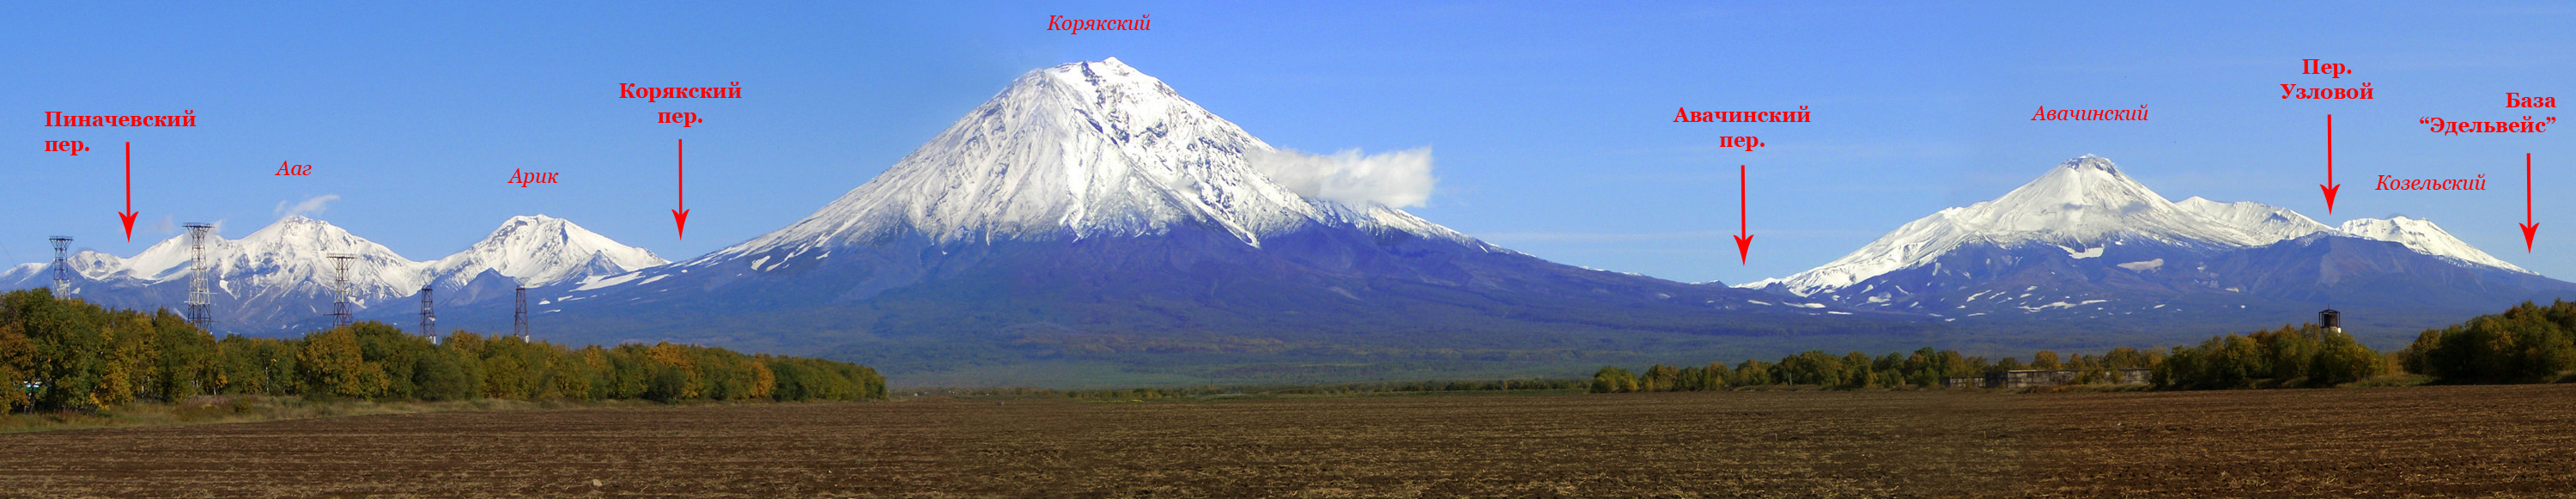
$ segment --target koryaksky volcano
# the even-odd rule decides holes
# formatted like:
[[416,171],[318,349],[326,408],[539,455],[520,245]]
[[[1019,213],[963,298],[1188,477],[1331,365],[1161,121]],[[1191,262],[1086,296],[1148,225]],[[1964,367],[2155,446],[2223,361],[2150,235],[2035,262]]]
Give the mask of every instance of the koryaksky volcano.
[[1689,284],[1557,264],[1494,246],[1383,204],[1303,197],[1255,170],[1246,157],[1274,148],[1153,78],[1110,58],[1029,72],[880,175],[790,226],[688,261],[532,290],[531,305],[547,333],[582,341],[674,340],[787,351],[823,351],[899,373],[949,364],[997,364],[1154,354],[1232,364],[1250,358],[1282,361],[1243,369],[1308,369],[1319,363],[1571,360],[1573,351],[1645,351],[1723,348],[1727,338],[1759,335],[1884,333],[1938,326],[1900,314],[1857,313],[1753,290]]

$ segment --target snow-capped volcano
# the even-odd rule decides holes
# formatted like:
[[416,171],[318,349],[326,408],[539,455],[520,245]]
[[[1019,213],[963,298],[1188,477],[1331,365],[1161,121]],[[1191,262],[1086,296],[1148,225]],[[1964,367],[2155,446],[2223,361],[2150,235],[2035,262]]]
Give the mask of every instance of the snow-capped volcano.
[[2396,242],[2420,253],[2459,260],[2465,263],[2499,268],[2525,273],[2529,271],[2494,257],[2461,241],[2430,221],[2399,216],[2386,219],[2356,219],[2345,222],[2338,229],[2340,233],[2360,238]]
[[[288,325],[308,323],[332,310],[341,271],[332,256],[347,255],[347,282],[357,306],[416,293],[422,278],[421,264],[328,223],[299,216],[288,216],[236,240],[211,233],[203,244],[219,329],[244,332],[271,331]],[[72,258],[79,276],[73,279],[73,295],[95,303],[131,309],[182,309],[194,272],[194,246],[185,234],[154,244],[134,256],[122,258],[87,250]],[[44,286],[50,282],[50,272],[21,276],[0,276],[0,282],[12,289]]]
[[1741,285],[1844,306],[1920,313],[1996,331],[2032,328],[2046,333],[2118,331],[2139,334],[2235,331],[2296,320],[2320,308],[2339,307],[2371,320],[2348,325],[2386,339],[2520,302],[2576,295],[2576,285],[2531,274],[2463,243],[2427,221],[2404,218],[2355,220],[2333,228],[2288,209],[2252,202],[2223,203],[2195,197],[2172,203],[2120,172],[2109,160],[2089,155],[2069,160],[1996,200],[1945,210],[1912,222],[1833,262],[1792,276]]
[[1112,57],[1103,61],[1072,63],[1029,72],[878,176],[793,225],[707,256],[723,260],[784,249],[791,254],[827,245],[871,242],[910,230],[939,243],[973,239],[1035,240],[1160,234],[1180,225],[1217,228],[1251,245],[1260,246],[1263,237],[1319,223],[1408,232],[1420,236],[1472,242],[1462,234],[1381,205],[1356,206],[1305,198],[1263,176],[1247,162],[1246,154],[1274,148],[1178,94],[1174,89]]
[[[465,251],[434,262],[417,262],[329,223],[300,216],[288,216],[236,240],[210,233],[203,245],[218,328],[233,331],[268,331],[311,326],[331,310],[342,273],[333,256],[348,256],[346,278],[356,309],[363,310],[387,300],[415,295],[426,283],[452,289],[486,273],[536,285],[630,271],[666,263],[648,251],[616,243],[561,219],[541,215],[516,217]],[[185,233],[155,244],[129,258],[84,250],[70,259],[76,273],[73,295],[98,303],[133,309],[181,308],[194,275],[195,247]],[[12,289],[49,285],[52,273],[42,263],[20,265],[0,277],[0,284]]]
[[2235,245],[2259,244],[2256,238],[2231,226],[2209,224],[2128,177],[2106,158],[2088,155],[2063,162],[2042,176],[1992,201],[1946,210],[1925,219],[1940,222],[1925,225],[1921,239],[1944,241],[1975,239],[1990,241],[2028,241],[2087,246],[2117,240],[2142,239],[2188,244],[2213,243]]
[[514,279],[521,285],[535,287],[599,276],[618,274],[669,263],[648,250],[624,245],[585,229],[569,221],[541,215],[514,217],[466,250],[426,264],[426,277],[434,287],[462,287],[481,273],[492,271]]
[[1836,291],[1896,270],[1929,265],[1941,256],[1969,243],[2009,248],[2050,244],[2079,259],[2100,255],[2107,245],[2151,243],[2206,250],[2260,247],[2317,233],[2396,242],[2423,254],[2518,272],[2528,272],[2469,246],[2426,221],[2407,219],[2360,219],[2345,223],[2344,230],[2331,227],[2287,209],[2254,202],[2223,203],[2196,197],[2172,203],[2121,172],[2108,158],[2086,155],[2059,164],[2044,175],[1992,201],[1942,211],[1907,224],[1840,259],[1796,275],[1744,284],[1739,287],[1778,289],[1802,296]]
[[[972,354],[980,365],[999,365],[1093,352],[1187,351],[1234,357],[1242,348],[1201,349],[1205,340],[1244,345],[1307,342],[1303,355],[1349,360],[1352,352],[1437,341],[1449,348],[1561,348],[1577,335],[1602,334],[1580,343],[1644,349],[1643,337],[1684,344],[1699,335],[1905,329],[1929,326],[1919,318],[1863,314],[1721,286],[1701,286],[1561,265],[1489,245],[1382,203],[1394,197],[1347,196],[1362,176],[1300,175],[1345,164],[1284,153],[1119,60],[1109,59],[1036,69],[1020,77],[880,174],[791,225],[698,258],[634,272],[530,290],[532,312],[551,334],[602,342],[685,341],[777,350],[840,351],[841,357],[895,372],[956,368],[922,360]],[[1068,334],[1135,335],[1148,350],[1045,347]],[[1268,175],[1291,179],[1332,178],[1340,188],[1305,192]]]
[[[409,295],[419,287],[418,263],[404,258],[390,249],[323,221],[290,215],[237,240],[209,234],[205,249],[216,294],[241,299],[309,294],[328,295],[340,272],[330,256],[350,255],[348,281],[354,295],[363,299]],[[192,246],[184,234],[159,243],[124,261],[122,276],[145,282],[186,281],[192,277]]]

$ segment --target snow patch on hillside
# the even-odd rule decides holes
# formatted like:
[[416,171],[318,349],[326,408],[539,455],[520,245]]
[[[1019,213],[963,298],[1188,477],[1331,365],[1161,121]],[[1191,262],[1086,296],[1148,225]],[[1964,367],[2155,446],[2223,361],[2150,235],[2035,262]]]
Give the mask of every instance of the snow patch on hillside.
[[2494,267],[2525,273],[2529,271],[2496,258],[2458,239],[2430,221],[2399,216],[2386,219],[2357,219],[2345,222],[2339,229],[2343,233],[2365,238],[2399,243],[2420,253],[2451,258],[2469,263]]

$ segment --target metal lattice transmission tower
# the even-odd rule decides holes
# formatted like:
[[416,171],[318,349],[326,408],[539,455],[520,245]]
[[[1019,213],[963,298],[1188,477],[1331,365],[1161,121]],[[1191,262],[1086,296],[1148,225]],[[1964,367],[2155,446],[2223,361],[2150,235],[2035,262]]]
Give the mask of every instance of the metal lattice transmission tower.
[[529,337],[529,331],[526,295],[527,288],[522,286],[516,288],[516,305],[514,315],[514,334],[524,341]]
[[202,330],[208,329],[213,322],[210,310],[211,294],[208,277],[209,270],[205,253],[205,243],[214,225],[200,222],[183,224],[189,229],[192,248],[192,275],[190,291],[186,303],[186,312],[189,322]]
[[356,256],[345,254],[332,254],[327,257],[332,260],[336,271],[335,284],[333,288],[335,296],[334,313],[334,329],[351,325],[351,295],[348,277],[350,263]]
[[433,289],[428,285],[424,285],[419,294],[421,298],[420,321],[420,334],[431,339],[434,344],[439,340],[434,330],[435,316],[433,309]]
[[51,243],[55,256],[54,260],[53,293],[56,298],[66,298],[70,293],[70,270],[67,257],[68,245],[74,238],[67,236],[53,236],[48,238]]

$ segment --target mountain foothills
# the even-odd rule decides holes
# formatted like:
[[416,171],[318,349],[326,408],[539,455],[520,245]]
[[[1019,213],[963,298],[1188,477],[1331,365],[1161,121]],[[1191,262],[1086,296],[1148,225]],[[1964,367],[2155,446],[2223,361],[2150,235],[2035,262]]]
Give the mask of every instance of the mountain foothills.
[[[1602,364],[1773,355],[1809,349],[1872,350],[1934,346],[1979,350],[2171,345],[2210,334],[2296,322],[2329,305],[2348,310],[2348,328],[2381,342],[2523,300],[2576,296],[2576,286],[2523,271],[2463,243],[2429,222],[2400,217],[2327,226],[2288,210],[2250,202],[2166,201],[2097,156],[2073,159],[2001,198],[1918,219],[1842,259],[1794,276],[1738,286],[1684,283],[1557,264],[1489,244],[1381,203],[1300,191],[1262,173],[1261,160],[1286,154],[1114,58],[1030,71],[876,177],[788,227],[676,264],[544,215],[514,218],[462,253],[419,263],[320,221],[291,216],[242,238],[206,241],[219,330],[271,334],[313,330],[332,306],[333,254],[351,255],[349,279],[364,318],[411,324],[422,288],[435,290],[442,328],[507,331],[514,288],[526,286],[535,336],[568,343],[670,342],[822,356],[874,366],[901,384],[1137,385],[1491,377],[1588,371]],[[116,308],[177,308],[189,288],[190,244],[183,235],[126,258],[85,251],[74,258],[74,296]],[[41,263],[0,272],[0,287],[43,287],[53,273]]]
[[1739,286],[1851,307],[1920,313],[1976,331],[2047,330],[2120,333],[2125,337],[2172,341],[2225,324],[2248,326],[2294,321],[2326,306],[2347,310],[2347,328],[2367,341],[2398,342],[2423,329],[2522,301],[2576,297],[2576,285],[2536,275],[2471,247],[2429,221],[2402,217],[2354,220],[2330,227],[2290,210],[2252,202],[2222,203],[2199,198],[2170,202],[2124,174],[2108,159],[2086,155],[2066,162],[1995,200],[1941,211],[1905,225],[1846,256],[1797,275]]

